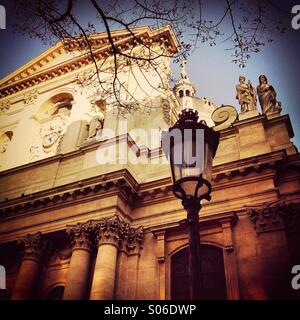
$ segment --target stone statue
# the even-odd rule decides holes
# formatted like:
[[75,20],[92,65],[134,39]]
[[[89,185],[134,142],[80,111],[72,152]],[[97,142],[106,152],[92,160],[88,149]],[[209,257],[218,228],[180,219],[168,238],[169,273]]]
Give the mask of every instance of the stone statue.
[[187,79],[187,73],[185,67],[186,63],[187,65],[187,60],[182,60],[180,64],[180,66],[181,70],[180,75],[182,79]]
[[251,81],[249,80],[247,84],[245,82],[246,78],[244,76],[240,76],[239,79],[239,84],[237,84],[236,89],[236,98],[238,101],[241,107],[241,112],[243,113],[249,111],[256,110],[257,106],[256,104],[257,96],[255,90],[252,85]]
[[3,134],[0,138],[0,153],[2,153],[6,152],[8,145],[10,141],[10,139],[8,135],[7,134]]
[[268,84],[268,81],[265,75],[260,75],[259,78],[259,84],[257,87],[257,92],[262,110],[263,113],[266,114],[274,112],[280,112],[281,110],[281,102],[277,101],[276,96],[276,92],[272,86]]
[[92,139],[92,138],[96,137],[96,136],[99,131],[99,130],[103,129],[104,120],[104,116],[101,112],[101,114],[96,115],[93,117],[88,125],[88,139]]

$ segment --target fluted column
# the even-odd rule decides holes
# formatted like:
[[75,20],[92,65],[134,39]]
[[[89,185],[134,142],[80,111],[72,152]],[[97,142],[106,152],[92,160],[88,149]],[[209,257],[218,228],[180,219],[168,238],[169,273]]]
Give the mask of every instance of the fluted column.
[[129,229],[129,225],[120,220],[118,216],[114,216],[109,218],[104,218],[99,221],[96,228],[98,247],[98,252],[95,266],[90,299],[93,300],[106,300],[113,299],[114,293],[118,247],[123,234]]
[[85,223],[77,223],[76,225],[70,226],[66,229],[67,234],[71,241],[72,247],[73,245],[71,258],[68,272],[66,285],[63,298],[65,300],[79,300],[87,298],[87,287],[89,275],[91,257],[93,244],[92,237],[93,227],[90,222]]
[[12,295],[12,300],[27,300],[33,298],[38,283],[42,258],[45,247],[45,242],[43,241],[41,233],[39,232],[33,234],[29,234],[23,237],[18,240],[18,244],[22,246],[24,250],[23,258],[20,266],[15,286]]

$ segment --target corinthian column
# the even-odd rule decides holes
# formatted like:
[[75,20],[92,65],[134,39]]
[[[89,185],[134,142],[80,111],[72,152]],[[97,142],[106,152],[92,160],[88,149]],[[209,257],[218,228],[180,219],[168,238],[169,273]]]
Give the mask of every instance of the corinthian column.
[[86,223],[78,223],[73,226],[69,226],[66,231],[69,238],[70,238],[73,248],[68,272],[66,285],[63,298],[65,300],[79,300],[87,298],[87,285],[89,274],[91,256],[93,243],[92,242],[92,226],[90,221]]
[[123,235],[129,228],[129,224],[122,222],[117,215],[109,218],[104,218],[98,221],[97,227],[96,229],[98,245],[98,252],[96,260],[91,292],[90,299],[93,300],[106,300],[113,299],[116,273],[117,254],[119,243]]
[[12,295],[12,300],[27,300],[33,298],[39,277],[43,250],[45,248],[41,233],[39,232],[33,234],[29,234],[23,237],[18,240],[18,244],[22,246],[24,250],[23,258],[20,266],[16,282]]

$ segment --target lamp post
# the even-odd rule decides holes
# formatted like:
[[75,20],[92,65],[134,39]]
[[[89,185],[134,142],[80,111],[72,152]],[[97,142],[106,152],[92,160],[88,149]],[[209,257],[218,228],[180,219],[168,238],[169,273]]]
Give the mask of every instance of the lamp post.
[[184,109],[179,116],[179,120],[168,131],[163,133],[162,140],[162,145],[164,152],[170,163],[174,195],[180,199],[184,208],[187,212],[187,217],[186,221],[189,229],[189,260],[190,282],[190,296],[192,300],[200,299],[200,257],[199,252],[200,248],[199,225],[199,213],[202,199],[210,200],[211,186],[212,161],[215,155],[219,141],[219,133],[208,127],[204,121],[198,121],[198,112],[191,109]]

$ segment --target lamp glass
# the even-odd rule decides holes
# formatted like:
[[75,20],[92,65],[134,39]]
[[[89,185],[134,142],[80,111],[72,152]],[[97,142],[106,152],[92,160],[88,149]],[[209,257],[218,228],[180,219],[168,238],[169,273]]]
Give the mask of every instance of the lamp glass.
[[210,182],[211,178],[211,172],[213,155],[211,146],[207,142],[202,143],[193,139],[187,139],[189,140],[180,141],[171,145],[170,152],[170,158],[172,174],[173,184],[180,184],[180,187],[187,197],[192,197],[196,196],[199,197],[209,192],[209,188],[203,179],[204,179]]

